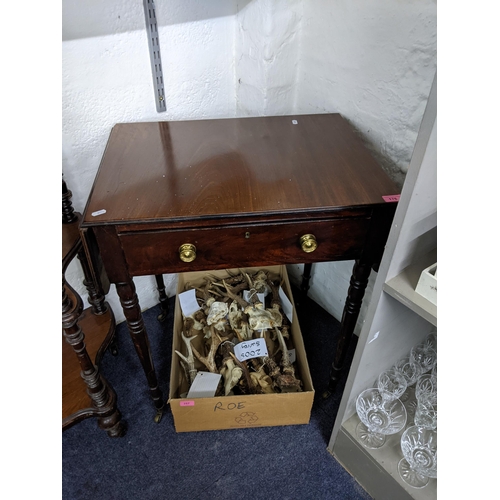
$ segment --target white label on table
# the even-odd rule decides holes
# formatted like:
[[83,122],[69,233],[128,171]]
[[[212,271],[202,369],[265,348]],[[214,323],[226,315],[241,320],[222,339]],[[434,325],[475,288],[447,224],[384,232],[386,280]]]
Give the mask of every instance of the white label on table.
[[293,306],[292,304],[286,295],[281,286],[280,285],[279,292],[279,296],[281,300],[281,305],[284,312],[291,324],[293,321]]
[[244,361],[250,359],[264,356],[268,356],[268,352],[266,343],[264,338],[259,338],[246,341],[239,343],[234,346],[234,353],[236,357],[239,361]]
[[292,120],[292,124],[296,125],[297,123],[298,125],[298,121],[296,120]]
[[[252,303],[250,299],[251,295],[249,290],[244,290],[243,293],[243,299],[247,302]],[[264,304],[265,296],[268,294],[264,293],[257,293],[258,300],[263,304]]]
[[187,398],[197,398],[214,397],[221,377],[221,375],[219,374],[208,372],[201,372],[200,370],[197,374],[193,382],[187,395]]
[[93,211],[91,215],[95,217],[96,216],[102,215],[106,213],[106,210],[104,209],[99,210],[94,212]]
[[194,313],[200,309],[200,306],[197,301],[196,294],[196,289],[191,289],[187,291],[180,293],[179,296],[180,306],[185,317],[192,315]]

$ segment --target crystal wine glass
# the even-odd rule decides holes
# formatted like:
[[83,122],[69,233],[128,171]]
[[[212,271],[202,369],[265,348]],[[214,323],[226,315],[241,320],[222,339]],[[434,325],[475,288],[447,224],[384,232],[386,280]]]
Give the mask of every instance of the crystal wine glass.
[[431,371],[431,375],[435,377],[437,380],[437,361],[436,363],[432,369]]
[[419,402],[423,400],[437,402],[437,378],[431,374],[425,374],[420,376],[416,384],[415,393],[416,397]]
[[405,379],[407,383],[407,389],[404,394],[400,398],[403,403],[409,398],[410,394],[410,389],[417,381],[419,377],[422,373],[420,365],[411,361],[409,356],[398,361],[394,366],[395,370],[401,373]]
[[433,349],[437,352],[437,332],[438,331],[434,330],[428,334],[426,338],[423,342],[425,345]]
[[437,351],[428,345],[424,342],[421,343],[413,347],[410,352],[410,357],[411,361],[420,365],[422,369],[422,373],[425,373],[429,371],[433,368],[437,361]]
[[406,390],[407,386],[406,378],[397,370],[393,367],[381,373],[378,378],[377,383],[377,387],[384,400],[391,401],[400,398]]
[[437,478],[437,431],[415,426],[411,426],[406,429],[401,438],[401,448],[404,456],[398,464],[398,471],[402,479],[409,485],[415,488],[422,488],[428,484],[429,478]]
[[435,430],[437,429],[437,401],[423,399],[418,402],[414,418],[414,424],[419,427]]
[[381,447],[385,442],[387,435],[394,434],[402,430],[406,424],[407,416],[405,407],[399,399],[389,401],[383,398],[379,390],[375,388],[370,388],[362,392],[358,397],[356,403],[356,411],[361,421],[356,428],[356,434],[361,443],[367,448],[376,449]]

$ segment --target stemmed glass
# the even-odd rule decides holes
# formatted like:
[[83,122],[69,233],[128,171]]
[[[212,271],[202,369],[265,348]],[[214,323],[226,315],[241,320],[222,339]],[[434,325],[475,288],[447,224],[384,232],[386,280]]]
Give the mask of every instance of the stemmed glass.
[[437,380],[437,361],[436,363],[432,369],[431,371],[431,375],[435,377]]
[[400,399],[386,400],[377,388],[370,388],[362,392],[358,397],[356,403],[356,411],[361,421],[356,428],[356,434],[361,443],[366,447],[372,449],[376,449],[381,447],[385,443],[387,435],[394,434],[402,430],[406,424],[407,416],[406,410]]
[[377,387],[384,400],[391,401],[401,397],[405,392],[407,387],[407,383],[406,379],[401,372],[397,370],[393,367],[381,373],[378,378],[377,383]]
[[418,344],[411,349],[410,354],[410,359],[411,361],[420,365],[423,373],[429,372],[433,368],[437,361],[437,354],[436,350],[431,347],[424,341]]
[[437,478],[437,431],[416,426],[412,426],[406,429],[401,438],[401,447],[404,457],[398,462],[398,471],[402,479],[409,485],[415,488],[422,488],[428,484],[429,478]]
[[437,352],[437,331],[435,330],[428,334],[426,338],[423,342],[423,344],[431,348]]
[[414,418],[414,424],[419,427],[427,429],[436,430],[437,428],[437,401],[430,399],[428,400],[424,399],[419,400],[417,406]]
[[407,383],[407,389],[400,398],[404,403],[410,396],[409,390],[417,381],[419,377],[422,373],[420,365],[411,361],[409,356],[398,361],[394,366],[395,370],[397,370],[405,379]]
[[415,393],[416,397],[419,402],[423,400],[437,402],[437,379],[434,375],[430,374],[425,374],[420,376],[416,384]]

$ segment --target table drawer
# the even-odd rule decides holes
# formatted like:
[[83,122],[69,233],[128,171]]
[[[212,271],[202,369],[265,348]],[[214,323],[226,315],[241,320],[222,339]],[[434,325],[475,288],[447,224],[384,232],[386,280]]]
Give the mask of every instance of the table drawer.
[[[365,242],[370,220],[365,217],[306,222],[296,222],[265,224],[239,225],[179,230],[146,230],[120,233],[119,237],[130,275],[138,275],[168,273],[235,267],[328,261],[339,259],[353,259],[359,256]],[[191,262],[182,262],[179,249],[184,244],[194,245],[197,257]],[[311,234],[316,238],[317,248],[308,254],[301,248],[301,236]]]

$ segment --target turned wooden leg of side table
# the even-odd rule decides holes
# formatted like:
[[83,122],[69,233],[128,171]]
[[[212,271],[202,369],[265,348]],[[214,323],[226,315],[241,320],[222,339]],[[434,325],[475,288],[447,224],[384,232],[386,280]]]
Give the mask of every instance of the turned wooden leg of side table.
[[161,311],[160,315],[158,317],[158,321],[162,322],[166,319],[168,312],[168,298],[166,294],[164,281],[162,273],[158,275],[155,275],[159,296]]
[[116,283],[116,289],[119,296],[130,334],[136,351],[146,376],[150,391],[150,395],[157,411],[155,417],[155,422],[160,422],[163,413],[164,403],[162,392],[159,387],[151,354],[150,345],[144,323],[133,280],[130,278],[128,282],[124,282]]
[[99,370],[93,363],[87,351],[85,343],[85,336],[79,324],[79,319],[83,309],[81,298],[73,291],[72,295],[75,299],[71,299],[68,293],[68,286],[63,276],[62,313],[62,326],[65,339],[71,346],[80,365],[82,378],[87,387],[87,393],[90,399],[93,411],[87,414],[97,417],[99,427],[107,432],[110,437],[120,437],[124,435],[126,430],[125,424],[121,419],[121,415],[117,407],[117,400],[116,393],[100,374]]
[[301,288],[301,292],[305,298],[307,296],[309,288],[310,288],[310,281],[312,270],[312,263],[306,263],[308,264],[304,264],[304,268],[302,278]]
[[341,325],[330,376],[328,389],[323,393],[323,397],[327,398],[334,392],[343,370],[346,357],[349,346],[359,314],[362,302],[368,282],[372,266],[372,262],[364,262],[357,260],[354,265],[346,300],[341,321]]
[[90,268],[83,246],[78,250],[77,256],[84,274],[84,278],[83,282],[88,292],[88,300],[92,308],[92,312],[99,315],[106,313],[107,307],[105,300],[105,296],[96,284],[92,278],[92,274]]

